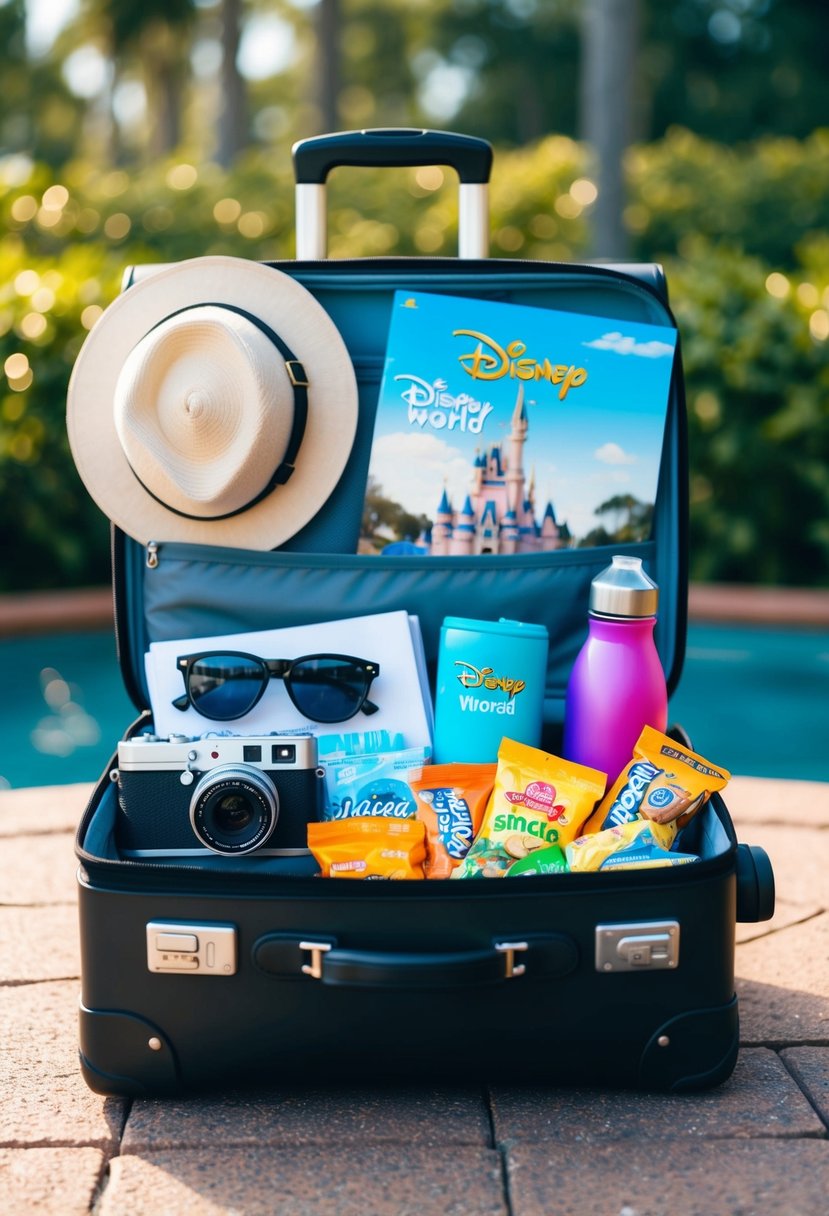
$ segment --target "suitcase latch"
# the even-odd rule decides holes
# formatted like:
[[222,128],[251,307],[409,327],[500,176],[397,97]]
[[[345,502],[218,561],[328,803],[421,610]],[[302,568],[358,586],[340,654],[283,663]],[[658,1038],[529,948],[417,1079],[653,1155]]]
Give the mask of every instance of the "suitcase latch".
[[680,926],[676,921],[596,925],[595,938],[596,949],[595,958],[596,971],[603,972],[674,969],[678,966],[679,954]]
[[310,963],[302,964],[301,972],[316,979],[322,979],[322,956],[332,948],[330,943],[300,941],[299,945],[300,951],[309,951],[311,955]]
[[147,968],[153,973],[184,974],[223,977],[234,975],[237,969],[237,933],[234,925],[218,923],[150,921],[146,926]]

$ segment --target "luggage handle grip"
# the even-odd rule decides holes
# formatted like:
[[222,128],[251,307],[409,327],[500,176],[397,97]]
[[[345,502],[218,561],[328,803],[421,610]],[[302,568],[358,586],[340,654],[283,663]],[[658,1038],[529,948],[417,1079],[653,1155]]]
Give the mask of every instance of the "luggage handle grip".
[[325,259],[327,248],[326,182],[329,173],[338,165],[393,167],[445,164],[455,169],[459,178],[459,257],[464,258],[485,258],[488,253],[489,222],[488,213],[488,184],[492,161],[492,147],[487,141],[458,133],[406,128],[381,128],[335,133],[298,141],[292,149],[296,183],[296,244],[298,260]]
[[334,133],[301,140],[294,144],[292,152],[297,183],[324,184],[330,171],[340,165],[390,167],[448,165],[455,169],[462,183],[485,184],[489,181],[493,156],[491,145],[486,140],[457,133],[415,128],[377,128]]
[[444,989],[473,987],[497,983],[525,974],[525,965],[516,961],[516,955],[528,949],[528,942],[498,942],[489,950],[443,953],[410,954],[339,949],[328,943],[300,942],[300,949],[310,952],[310,962],[302,966],[303,973],[330,986],[394,989],[409,989],[431,987]]

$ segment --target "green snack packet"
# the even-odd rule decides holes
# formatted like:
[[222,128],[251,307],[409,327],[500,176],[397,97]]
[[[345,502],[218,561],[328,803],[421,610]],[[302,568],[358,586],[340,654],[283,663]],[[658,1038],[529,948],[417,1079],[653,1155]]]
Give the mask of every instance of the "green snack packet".
[[553,845],[533,851],[525,857],[513,863],[506,872],[506,876],[537,875],[543,875],[569,872],[569,867],[562,849],[557,845]]

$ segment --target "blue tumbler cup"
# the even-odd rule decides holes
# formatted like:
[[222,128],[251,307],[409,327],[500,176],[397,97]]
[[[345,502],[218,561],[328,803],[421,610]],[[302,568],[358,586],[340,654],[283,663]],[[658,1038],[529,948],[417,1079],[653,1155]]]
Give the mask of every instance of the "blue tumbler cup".
[[549,640],[545,626],[502,619],[495,621],[446,617],[442,625],[438,662],[435,710],[434,762],[486,763],[495,761],[503,736],[537,747],[541,739],[548,646]]

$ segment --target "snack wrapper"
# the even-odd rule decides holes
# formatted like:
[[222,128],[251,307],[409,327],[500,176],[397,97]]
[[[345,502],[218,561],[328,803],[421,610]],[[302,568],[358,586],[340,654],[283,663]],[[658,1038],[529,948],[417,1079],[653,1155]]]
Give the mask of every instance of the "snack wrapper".
[[409,784],[410,777],[420,771],[429,756],[429,748],[417,747],[376,754],[359,755],[328,760],[324,763],[326,794],[324,819],[337,820],[355,817],[381,816],[398,819],[412,818],[416,815],[417,804]]
[[410,778],[410,785],[417,801],[417,818],[426,826],[426,849],[425,876],[430,879],[451,877],[453,869],[463,860],[480,828],[487,802],[491,794],[496,772],[496,764],[447,764],[425,766],[418,776]]
[[308,828],[308,845],[320,866],[321,876],[356,879],[420,879],[424,877],[423,862],[425,858],[425,830],[423,824],[413,819],[391,819],[380,817],[354,817],[344,820],[309,823]]
[[534,876],[565,873],[570,870],[564,853],[558,845],[550,845],[530,853],[525,858],[515,861],[507,871],[507,877],[530,875]]
[[452,873],[452,878],[503,877],[514,862],[545,846],[567,844],[578,835],[594,804],[605,788],[607,775],[510,739],[504,739],[499,749],[494,789],[486,809],[480,831],[464,860]]
[[727,770],[713,767],[708,761],[650,726],[645,726],[635,747],[634,754],[583,829],[584,835],[623,825],[638,819],[648,820],[670,828],[669,848],[679,830],[686,825],[712,793],[725,787],[731,775]]
[[698,856],[669,851],[674,837],[673,825],[663,825],[643,819],[638,819],[588,835],[581,836],[567,846],[565,852],[571,871],[580,872],[617,869],[636,869],[675,866],[698,861]]

